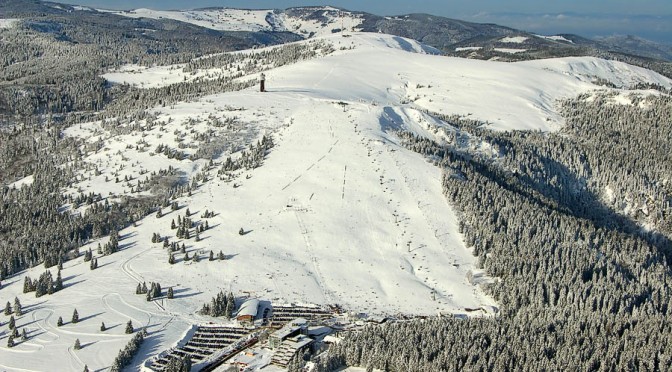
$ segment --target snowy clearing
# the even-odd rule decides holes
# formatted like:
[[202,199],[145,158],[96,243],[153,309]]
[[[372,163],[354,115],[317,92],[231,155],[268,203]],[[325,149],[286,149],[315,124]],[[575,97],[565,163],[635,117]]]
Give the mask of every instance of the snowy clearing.
[[494,48],[495,51],[503,53],[514,54],[523,52],[527,51],[527,49],[523,49],[507,48]]
[[4,19],[0,19],[0,29],[9,29],[13,27],[21,21],[21,19],[10,18],[6,18]]
[[474,46],[472,47],[461,47],[455,48],[456,53],[457,52],[464,51],[471,51],[480,50],[483,48],[479,46]]
[[574,43],[573,41],[566,38],[562,36],[557,35],[555,36],[550,36],[538,35],[534,35],[537,37],[550,40],[565,42],[570,43]]
[[505,43],[516,43],[518,44],[523,43],[529,39],[528,37],[522,36],[517,36],[513,37],[505,37],[501,39],[500,38],[500,42]]

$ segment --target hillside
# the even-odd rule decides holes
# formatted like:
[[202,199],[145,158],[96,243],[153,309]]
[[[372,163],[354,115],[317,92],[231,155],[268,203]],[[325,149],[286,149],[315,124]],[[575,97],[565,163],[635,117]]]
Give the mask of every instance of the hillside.
[[[656,72],[622,62],[587,55],[511,62],[529,51],[542,53],[548,46],[594,48],[593,42],[569,35],[544,36],[422,15],[383,18],[329,7],[305,7],[273,12],[214,8],[179,12],[143,9],[114,13],[52,3],[7,1],[0,8],[12,17],[0,21],[3,57],[0,78],[0,180],[4,186],[0,208],[0,304],[8,303],[0,320],[0,370],[104,370],[114,366],[133,335],[124,331],[128,322],[148,335],[127,369],[146,370],[166,354],[178,351],[203,328],[234,327],[242,333],[246,322],[213,315],[219,293],[231,294],[238,306],[250,298],[262,302],[254,333],[293,308],[323,307],[332,318],[311,324],[313,333],[339,331],[328,352],[304,353],[319,372],[350,366],[396,371],[541,369],[658,369],[672,362],[669,276],[672,263],[672,156],[669,151],[672,80]],[[237,358],[255,370],[280,371],[263,341]],[[444,55],[436,35],[457,28],[450,42],[461,57]],[[143,284],[156,289],[155,282],[163,288],[158,294],[136,292]],[[380,31],[408,33],[433,45]],[[266,92],[259,92],[259,77],[265,74]],[[423,27],[433,30],[422,38]]]
[[[558,130],[563,122],[554,102],[580,93],[605,89],[590,82],[597,77],[623,87],[650,81],[670,88],[671,81],[653,73],[620,63],[584,58],[506,64],[443,57],[431,54],[433,50],[414,41],[387,35],[359,33],[326,37],[315,46],[332,45],[321,56],[266,71],[268,92],[262,94],[254,87],[149,109],[151,118],[124,120],[113,126],[99,121],[74,125],[64,131],[64,136],[82,140],[84,154],[74,184],[65,191],[73,196],[99,194],[110,204],[138,193],[144,176],[168,169],[179,178],[180,187],[191,185],[190,192],[172,200],[180,209],[163,208],[120,232],[120,252],[105,257],[95,254],[99,243],[105,244],[109,238],[94,239],[79,249],[93,251],[100,266],[92,272],[80,257],[63,264],[64,291],[37,300],[20,290],[25,276],[36,278],[44,269],[38,266],[3,281],[3,299],[18,298],[29,313],[17,319],[18,327],[27,329],[31,341],[0,350],[2,368],[12,370],[20,368],[45,369],[56,358],[58,365],[75,370],[106,367],[127,340],[120,326],[130,318],[136,326],[146,326],[151,336],[149,346],[143,346],[144,357],[176,344],[190,324],[211,320],[195,312],[220,290],[252,294],[279,303],[341,304],[346,310],[374,315],[456,313],[482,306],[501,306],[480,290],[478,284],[492,281],[477,268],[474,256],[459,231],[459,220],[443,196],[440,170],[425,158],[402,147],[397,131],[407,131],[444,143],[454,143],[464,151],[496,159],[501,155],[490,145],[420,111],[428,110],[490,122],[490,128]],[[128,82],[140,86],[170,86],[171,74],[184,81],[181,65],[157,70],[126,69],[104,76],[112,82]],[[237,158],[264,136],[274,141],[260,164],[235,170],[223,170],[227,157]],[[137,282],[157,282],[175,289],[176,299],[150,301],[133,293]],[[209,223],[198,239],[177,238],[170,222],[186,217],[187,210],[197,226]],[[177,252],[175,265],[168,264],[169,253],[151,240],[153,233],[185,247],[188,262]],[[75,307],[85,321],[77,325],[54,326],[58,315],[67,320]],[[211,160],[194,158],[205,145],[205,136],[211,136],[208,146],[222,149]],[[224,252],[225,260],[208,261],[208,252]],[[75,337],[87,346],[81,351],[71,350]],[[70,205],[70,212],[84,213],[90,206]],[[197,73],[202,76],[225,74],[220,68]],[[103,334],[96,330],[102,320],[112,329]],[[182,157],[167,156],[166,148],[184,152]],[[34,182],[30,176],[15,186]],[[376,61],[389,61],[383,69]]]

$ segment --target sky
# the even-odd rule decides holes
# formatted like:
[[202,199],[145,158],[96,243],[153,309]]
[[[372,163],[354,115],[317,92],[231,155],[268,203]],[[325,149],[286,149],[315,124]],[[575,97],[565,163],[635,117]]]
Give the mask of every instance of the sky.
[[111,9],[133,9],[142,7],[156,9],[190,9],[215,6],[220,7],[265,9],[282,9],[296,6],[319,5],[331,5],[351,10],[364,11],[379,15],[398,15],[412,13],[426,13],[469,21],[484,23],[492,23],[543,34],[572,33],[588,37],[603,37],[615,35],[634,35],[656,41],[672,44],[672,0],[573,0],[551,1],[529,0],[474,0],[468,1],[458,0],[371,0],[367,1],[357,0],[251,0],[189,0],[63,0],[68,3]]

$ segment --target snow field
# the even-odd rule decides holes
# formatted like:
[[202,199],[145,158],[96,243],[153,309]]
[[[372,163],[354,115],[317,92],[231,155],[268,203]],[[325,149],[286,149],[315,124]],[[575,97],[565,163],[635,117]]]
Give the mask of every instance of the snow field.
[[528,37],[522,36],[516,36],[512,37],[505,37],[501,39],[500,38],[500,42],[505,43],[516,43],[518,44],[523,43],[529,39]]

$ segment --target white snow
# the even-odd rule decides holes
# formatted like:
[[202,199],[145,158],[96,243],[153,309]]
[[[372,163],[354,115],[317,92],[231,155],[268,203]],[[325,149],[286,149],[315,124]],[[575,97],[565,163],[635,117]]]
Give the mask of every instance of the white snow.
[[295,32],[305,37],[320,36],[327,36],[336,30],[349,31],[358,31],[363,19],[359,16],[346,11],[342,11],[332,7],[325,7],[322,16],[326,18],[326,22],[305,19],[298,17],[293,17],[283,14],[281,21],[287,31]]
[[13,187],[19,189],[23,186],[26,185],[31,185],[34,181],[34,177],[33,175],[29,175],[13,183],[8,187]]
[[21,19],[11,18],[3,18],[5,19],[0,19],[0,29],[9,29],[15,26]]
[[647,69],[630,65],[622,62],[605,60],[592,57],[567,57],[558,59],[546,59],[531,61],[520,62],[519,64],[527,66],[531,66],[565,75],[584,82],[593,82],[598,78],[603,79],[612,83],[619,87],[628,88],[642,82],[647,82],[660,85],[667,88],[671,88],[671,80],[657,73]]
[[459,47],[455,48],[456,53],[457,52],[464,51],[471,51],[480,50],[483,48],[479,46],[472,46],[470,47]]
[[[387,105],[397,105],[401,102],[412,103],[412,106],[446,114],[456,114],[487,122],[495,129],[539,129],[545,131],[560,129],[562,119],[555,109],[555,102],[560,99],[573,97],[581,93],[601,88],[593,83],[598,76],[620,86],[628,87],[638,82],[652,82],[670,88],[670,80],[652,71],[618,62],[589,57],[573,57],[512,63],[472,60],[404,52],[422,50],[423,46],[415,41],[382,34],[354,33],[352,37],[344,38],[339,35],[325,37],[335,45],[336,52],[327,57],[268,72],[269,85],[311,93],[319,93],[326,99],[371,102]],[[179,66],[160,67],[162,72],[155,77],[150,74],[128,74],[121,76],[105,75],[113,81],[126,81],[145,82],[145,86],[180,80]],[[166,75],[166,71],[174,73],[173,77]],[[386,61],[382,69],[380,60]]]
[[[555,108],[556,100],[599,89],[590,77],[599,76],[619,82],[649,81],[670,87],[670,80],[642,68],[590,58],[572,58],[516,63],[502,63],[445,57],[424,53],[429,50],[417,42],[388,35],[356,33],[350,37],[328,36],[337,51],[331,55],[266,71],[267,93],[259,93],[257,88],[208,96],[198,100],[154,108],[158,124],[151,130],[114,133],[98,122],[72,126],[63,135],[83,138],[90,144],[102,141],[103,147],[85,151],[77,186],[68,192],[95,192],[114,200],[120,195],[130,195],[131,187],[148,172],[174,167],[186,181],[204,171],[210,176],[191,193],[176,200],[182,208],[176,212],[164,207],[161,219],[153,214],[120,232],[122,251],[98,258],[99,268],[91,272],[81,257],[64,264],[64,291],[39,298],[21,292],[25,275],[35,279],[45,270],[41,265],[3,281],[2,300],[20,299],[27,313],[16,320],[20,329],[27,328],[29,340],[10,349],[0,341],[0,369],[11,371],[40,370],[99,370],[108,367],[130,337],[122,332],[129,318],[136,327],[147,326],[151,335],[130,369],[138,370],[144,359],[177,344],[194,324],[222,321],[194,313],[222,289],[280,303],[339,303],[347,310],[375,315],[404,313],[411,314],[464,313],[464,307],[489,309],[497,304],[467,280],[469,271],[481,275],[458,230],[458,219],[441,192],[441,171],[426,159],[400,146],[393,130],[404,129],[445,142],[454,129],[422,113],[423,109],[488,121],[493,128],[557,130],[563,123]],[[216,175],[221,162],[264,135],[271,135],[276,143],[260,168],[238,171],[235,180],[225,182]],[[193,155],[207,130],[212,140],[226,136],[231,143],[209,171],[207,161],[176,160],[152,152],[161,143]],[[200,241],[177,239],[169,224],[188,208],[195,222],[203,223],[205,209],[216,212]],[[178,253],[176,265],[168,264],[168,251],[150,241],[154,232],[186,245],[189,255],[199,254],[201,262],[184,262]],[[176,299],[147,302],[144,296],[135,295],[135,286],[144,280],[175,288]],[[134,67],[117,73],[137,74],[149,86],[163,78],[153,70]],[[79,311],[81,323],[55,326],[59,315],[68,323],[74,307]],[[209,250],[226,254],[228,260],[208,262]],[[76,337],[85,346],[81,351],[72,350]],[[115,173],[133,181],[115,183]],[[231,119],[229,127],[208,124]],[[95,252],[99,241],[93,241],[80,251],[90,248]],[[110,330],[98,331],[102,320]],[[84,165],[96,165],[99,174]],[[238,235],[241,226],[250,233]],[[145,121],[130,123],[147,126]]]
[[494,50],[498,52],[505,53],[514,54],[524,52],[527,50],[525,49],[506,48],[494,48]]
[[537,37],[546,39],[550,40],[559,41],[570,43],[574,43],[573,41],[566,38],[562,36],[557,35],[555,36],[550,36],[538,35],[534,35]]
[[529,39],[528,37],[522,36],[517,36],[513,37],[505,37],[501,39],[500,38],[500,42],[505,43],[523,43]]

